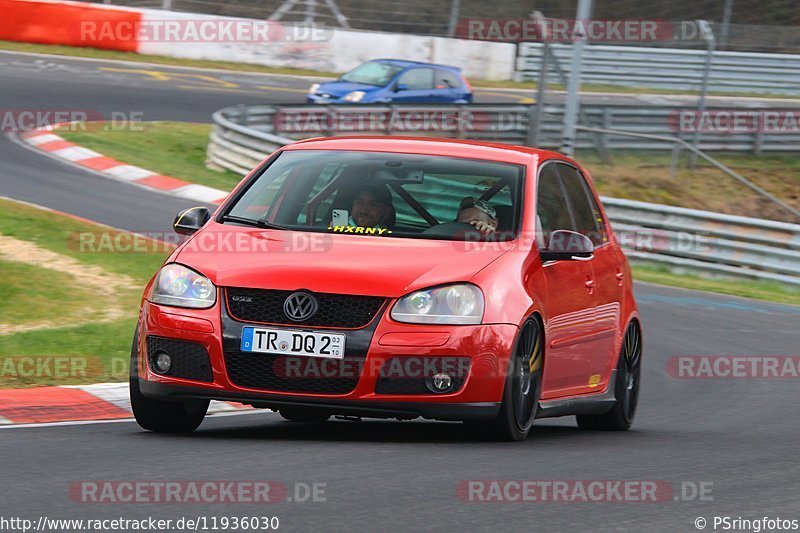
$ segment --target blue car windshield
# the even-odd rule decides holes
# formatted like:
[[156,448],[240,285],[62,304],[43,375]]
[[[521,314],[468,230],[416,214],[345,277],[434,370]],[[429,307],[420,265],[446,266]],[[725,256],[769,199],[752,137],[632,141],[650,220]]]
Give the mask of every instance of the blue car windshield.
[[341,81],[377,86],[386,86],[402,68],[388,63],[372,61],[360,65],[341,77]]

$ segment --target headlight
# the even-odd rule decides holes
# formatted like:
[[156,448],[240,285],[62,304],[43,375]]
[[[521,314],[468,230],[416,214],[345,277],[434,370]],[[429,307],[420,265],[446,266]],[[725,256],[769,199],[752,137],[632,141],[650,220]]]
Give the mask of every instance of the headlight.
[[319,83],[315,83],[310,86],[309,91],[310,94],[314,94],[319,89],[320,85]]
[[417,291],[401,298],[394,306],[391,312],[391,317],[398,322],[433,324],[448,324],[457,325],[480,324],[482,319],[484,308],[484,298],[482,292],[477,286],[470,284],[456,284],[437,288]]
[[194,308],[210,308],[216,303],[216,289],[213,283],[206,277],[188,268],[178,264],[168,264],[161,269],[153,286],[150,300],[155,303],[172,306]]
[[343,99],[348,102],[357,102],[361,101],[365,94],[365,91],[354,91],[345,95]]

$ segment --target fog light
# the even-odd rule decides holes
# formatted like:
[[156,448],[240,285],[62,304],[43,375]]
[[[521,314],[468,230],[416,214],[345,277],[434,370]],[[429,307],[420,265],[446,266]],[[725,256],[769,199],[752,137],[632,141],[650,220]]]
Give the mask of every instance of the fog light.
[[170,370],[171,366],[171,357],[167,352],[163,351],[156,352],[154,363],[155,371],[160,374],[166,374]]
[[453,382],[452,376],[447,373],[441,372],[434,375],[426,381],[427,386],[432,392],[441,393],[447,392],[452,388]]

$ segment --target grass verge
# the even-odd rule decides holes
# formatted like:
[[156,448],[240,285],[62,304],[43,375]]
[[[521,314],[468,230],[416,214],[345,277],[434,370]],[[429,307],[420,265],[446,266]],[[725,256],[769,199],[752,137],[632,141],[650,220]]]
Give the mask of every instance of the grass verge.
[[719,293],[780,303],[800,305],[800,287],[796,288],[775,282],[707,277],[689,273],[677,273],[662,265],[640,264],[632,265],[634,280],[682,288]]
[[[798,223],[792,214],[758,194],[721,171],[700,161],[694,170],[688,168],[685,156],[674,177],[670,173],[670,156],[668,152],[616,152],[612,154],[613,164],[603,163],[594,152],[583,151],[575,156],[589,171],[600,193],[609,197],[622,198],[711,211],[736,215]],[[738,154],[714,153],[714,157],[752,182],[781,199],[796,209],[800,209],[800,159],[796,155],[776,154],[757,156],[748,153]]]
[[0,254],[0,270],[3,274],[0,284],[0,301],[14,303],[3,308],[2,324],[16,326],[34,322],[75,319],[80,316],[84,309],[92,307],[94,296],[92,291],[72,286],[73,280],[69,274],[55,271],[25,263],[3,260]]
[[96,151],[125,163],[136,165],[161,174],[228,191],[232,189],[242,178],[230,171],[219,172],[205,168],[206,149],[211,129],[209,125],[203,124],[164,122],[146,122],[138,131],[122,130],[109,130],[90,128],[85,131],[58,131],[59,135],[65,139]]
[[[124,368],[130,353],[130,343],[137,319],[139,302],[142,289],[164,260],[166,254],[162,251],[131,253],[94,252],[76,246],[76,236],[84,232],[96,233],[108,231],[113,238],[122,233],[28,205],[0,199],[0,235],[31,243],[39,248],[76,262],[85,271],[102,271],[106,276],[130,279],[130,284],[115,288],[102,298],[83,299],[81,286],[68,279],[62,279],[57,272],[48,270],[46,275],[53,275],[40,287],[31,283],[46,274],[37,271],[40,267],[7,269],[3,263],[4,311],[0,322],[32,326],[29,330],[0,336],[0,388],[89,383],[126,379]],[[22,366],[16,363],[21,358],[66,358],[74,361],[89,360],[88,370],[84,372],[53,373],[52,361],[45,365]],[[102,312],[108,301],[113,301],[122,311],[105,322],[95,321],[96,315]],[[41,319],[52,319],[67,326],[36,329]],[[70,323],[64,312],[80,304],[78,320]]]

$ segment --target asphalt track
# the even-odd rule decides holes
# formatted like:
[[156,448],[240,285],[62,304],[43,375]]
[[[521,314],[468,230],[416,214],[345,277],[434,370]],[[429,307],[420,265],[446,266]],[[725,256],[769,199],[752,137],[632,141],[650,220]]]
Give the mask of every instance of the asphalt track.
[[[750,356],[798,355],[800,308],[640,284],[637,293],[645,329],[643,388],[635,427],[627,433],[594,433],[579,431],[571,417],[538,422],[529,441],[512,445],[477,441],[458,424],[422,422],[336,421],[321,425],[291,424],[269,412],[208,419],[192,437],[175,437],[144,433],[132,422],[0,430],[1,479],[0,516],[67,518],[177,518],[183,516],[279,516],[282,530],[367,531],[427,530],[506,531],[696,531],[695,518],[704,517],[713,531],[713,516],[800,519],[800,427],[798,379],[677,379],[666,373],[667,362],[675,356],[696,355]],[[300,93],[288,89],[306,86],[307,81],[273,76],[256,76],[264,88],[252,90],[252,76],[225,75],[239,88],[220,86],[218,82],[105,71],[98,67],[131,68],[126,66],[0,53],[0,92],[4,109],[87,109],[101,111],[143,111],[145,120],[208,121],[212,110],[236,103],[298,101]],[[0,195],[28,201],[139,232],[165,230],[185,202],[96,176],[25,149],[3,136],[0,140]],[[291,487],[295,483],[325,483],[326,502],[285,502],[272,505],[219,505],[87,504],[70,499],[69,486],[80,480],[277,480]],[[663,480],[677,487],[713,483],[710,500],[670,500],[653,503],[469,503],[458,499],[456,489],[461,480]]]

